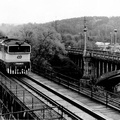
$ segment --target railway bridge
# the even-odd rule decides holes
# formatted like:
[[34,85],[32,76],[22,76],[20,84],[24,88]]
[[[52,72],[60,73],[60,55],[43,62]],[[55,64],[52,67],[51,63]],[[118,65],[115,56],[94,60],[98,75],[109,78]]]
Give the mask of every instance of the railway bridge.
[[[39,119],[39,118],[46,119],[50,118],[53,119],[53,118],[62,120],[66,119],[64,117],[72,119],[74,118],[79,119],[85,118],[87,112],[90,116],[89,117],[95,119],[93,118],[100,119],[108,119],[108,114],[111,114],[111,109],[108,111],[107,108],[106,105],[112,105],[109,107],[115,109],[115,112],[114,109],[112,114],[117,114],[115,116],[111,115],[115,118],[120,119],[117,117],[120,117],[118,112],[116,112],[116,108],[119,112],[119,108],[120,102],[116,94],[112,94],[107,91],[105,91],[94,86],[89,86],[89,84],[84,84],[84,82],[82,81],[89,80],[89,81],[93,78],[97,79],[96,80],[96,84],[112,88],[111,84],[112,85],[114,86],[118,84],[120,75],[119,64],[120,57],[119,53],[115,53],[111,54],[112,53],[102,51],[94,50],[86,50],[86,54],[84,54],[84,51],[80,49],[73,48],[71,49],[67,49],[68,53],[68,55],[83,71],[83,78],[80,84],[75,84],[75,83],[63,80],[55,76],[51,76],[52,75],[51,73],[49,79],[53,82],[53,81],[58,82],[57,86],[55,86],[56,90],[52,89],[50,90],[58,91],[58,84],[62,84],[66,86],[68,88],[76,91],[83,94],[88,93],[86,95],[95,100],[99,99],[99,101],[105,104],[103,106],[99,105],[93,106],[94,102],[89,101],[85,103],[92,104],[93,107],[102,109],[100,108],[102,107],[107,109],[105,109],[100,111],[92,112],[96,109],[90,109],[82,103],[82,101],[86,101],[85,97],[81,100],[82,96],[80,96],[81,103],[80,101],[77,105],[77,100],[73,97],[75,101],[71,103],[76,105],[76,106],[80,105],[80,111],[84,110],[81,115],[79,117],[66,110],[65,112],[63,108],[64,107],[56,106],[52,106],[56,104],[55,103],[52,99],[52,103],[50,103],[50,98],[53,98],[53,94],[45,92],[45,89],[40,87],[40,83],[44,82],[42,86],[46,84],[47,84],[47,78],[46,80],[39,76],[34,76],[35,77],[33,82],[29,79],[25,78],[25,76],[16,78],[8,78],[3,75],[0,75],[0,95],[1,93],[0,99],[4,102],[5,106],[4,109],[2,104],[1,108],[2,108],[0,116],[8,118],[27,119],[34,119],[32,118]],[[49,96],[49,94],[52,95],[48,97],[48,101],[46,102],[47,98],[43,99],[43,97],[42,96],[42,100],[40,99],[44,92],[45,93],[47,94],[43,96]],[[65,103],[65,105],[61,105],[66,107],[66,102],[57,98],[56,100]],[[105,110],[106,111],[106,115],[100,114],[102,113],[100,112]],[[50,85],[50,83],[53,88],[53,83],[52,85],[49,80],[47,85]],[[49,102],[50,108],[46,108],[46,106]],[[40,82],[37,86],[35,81],[36,80]],[[73,113],[80,113],[82,112],[75,111]],[[62,93],[64,93],[66,90],[63,92],[63,88],[61,88]],[[43,72],[46,77],[46,79],[48,75]],[[31,90],[36,90],[34,89],[37,88],[37,92]],[[40,90],[41,91],[43,90],[44,91],[40,94]],[[43,102],[47,103],[46,105],[45,103],[43,107]],[[70,106],[69,110],[73,110]],[[60,114],[55,114],[59,112],[61,110]],[[65,99],[69,102],[68,98]],[[30,84],[26,84],[26,80],[28,83]],[[36,93],[39,94],[36,97]],[[31,76],[33,76],[34,75],[32,73]],[[61,96],[63,94],[58,94]],[[85,115],[83,117],[83,112]],[[116,97],[116,98],[113,99],[113,97]],[[57,93],[54,94],[57,95]],[[109,79],[109,84],[108,82]],[[25,87],[20,87],[23,86]],[[49,89],[51,88],[50,86]],[[39,93],[38,92],[40,89]],[[30,94],[33,93],[35,94]],[[67,93],[70,94],[72,93]]]
[[83,78],[92,79],[94,79],[97,84],[102,86],[107,87],[108,85],[112,87],[116,85],[120,82],[119,78],[120,76],[120,53],[112,53],[107,51],[97,50],[86,49],[86,55],[84,55],[84,50],[83,50],[79,48],[70,48],[66,49],[68,51],[68,55],[72,61],[76,64],[82,69],[83,73]]

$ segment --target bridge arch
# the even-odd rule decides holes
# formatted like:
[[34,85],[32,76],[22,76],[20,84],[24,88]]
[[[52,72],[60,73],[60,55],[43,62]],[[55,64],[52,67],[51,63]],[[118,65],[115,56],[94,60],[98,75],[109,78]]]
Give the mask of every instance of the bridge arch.
[[116,85],[118,85],[120,82],[120,70],[116,70],[116,71],[109,72],[104,74],[98,78],[96,84],[97,86],[101,86],[105,88],[105,89],[113,92],[114,89]]

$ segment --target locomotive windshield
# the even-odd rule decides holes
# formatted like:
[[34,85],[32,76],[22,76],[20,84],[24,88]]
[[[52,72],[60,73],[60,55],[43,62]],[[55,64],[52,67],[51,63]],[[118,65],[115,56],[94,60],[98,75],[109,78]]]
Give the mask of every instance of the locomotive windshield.
[[30,52],[30,46],[9,46],[9,52]]

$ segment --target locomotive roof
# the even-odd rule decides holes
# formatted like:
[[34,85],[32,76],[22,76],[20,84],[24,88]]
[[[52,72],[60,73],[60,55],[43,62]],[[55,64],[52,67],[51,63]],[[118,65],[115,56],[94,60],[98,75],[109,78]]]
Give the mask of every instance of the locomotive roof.
[[30,45],[24,41],[18,39],[8,38],[6,39],[0,39],[0,44],[3,44],[6,45],[4,44],[9,45]]

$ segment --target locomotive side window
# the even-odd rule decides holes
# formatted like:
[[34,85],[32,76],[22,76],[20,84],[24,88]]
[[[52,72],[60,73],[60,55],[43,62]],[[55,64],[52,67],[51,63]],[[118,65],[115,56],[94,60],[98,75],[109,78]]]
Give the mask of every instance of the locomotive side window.
[[30,46],[9,46],[9,52],[30,52]]

